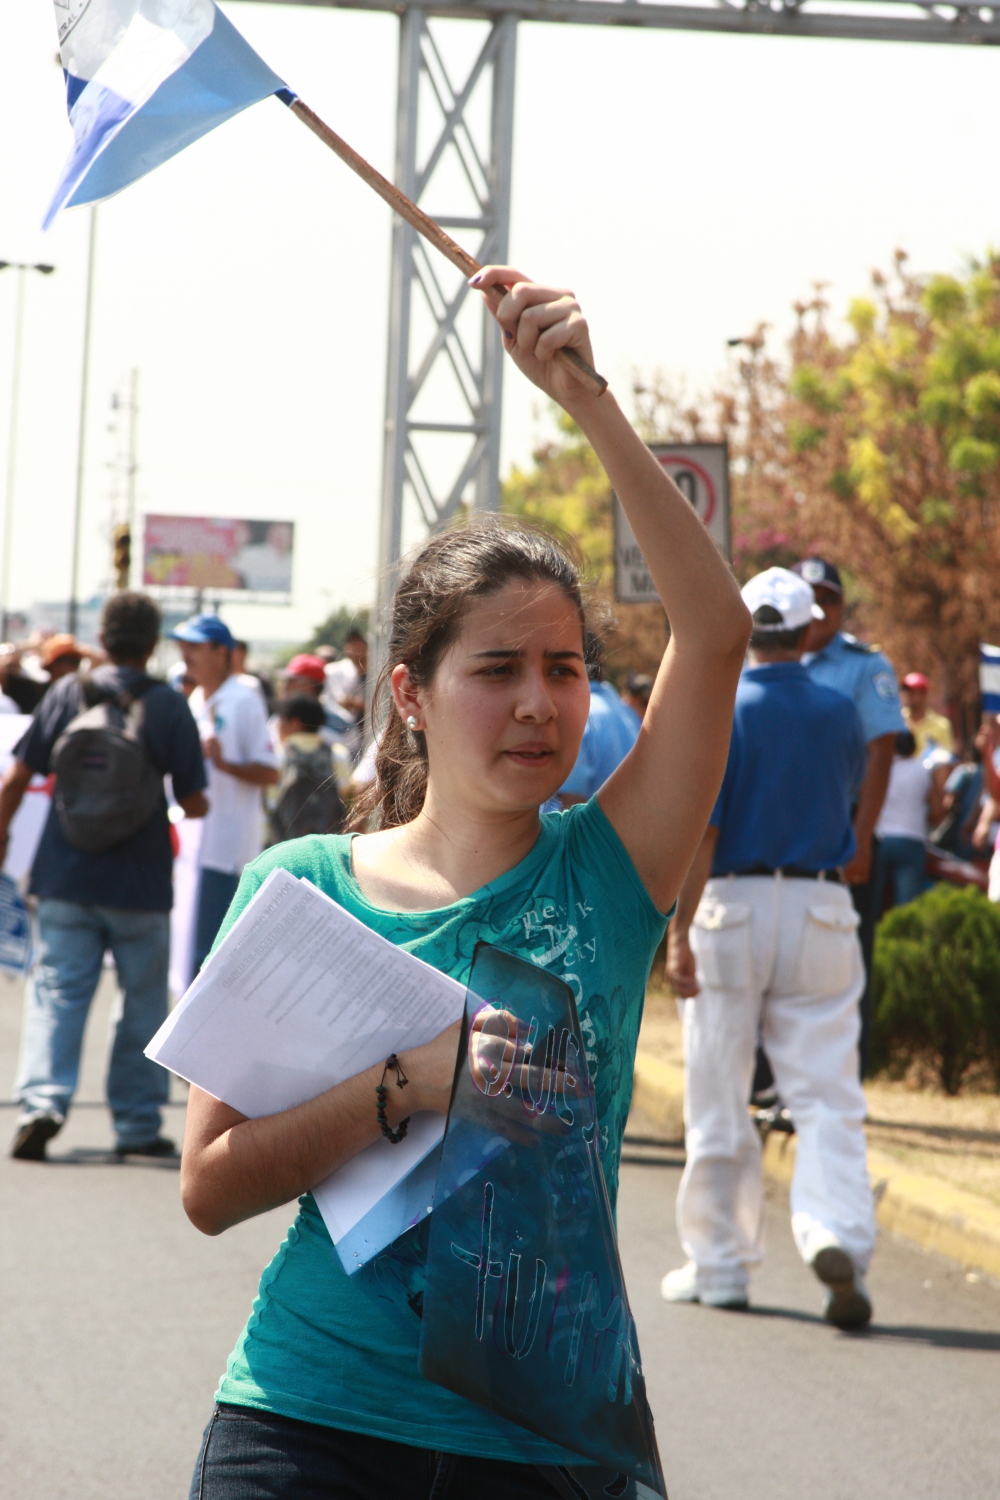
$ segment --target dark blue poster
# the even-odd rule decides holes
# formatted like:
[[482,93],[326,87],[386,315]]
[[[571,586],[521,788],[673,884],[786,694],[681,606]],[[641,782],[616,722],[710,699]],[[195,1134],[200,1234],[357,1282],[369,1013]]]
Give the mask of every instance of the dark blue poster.
[[560,1470],[566,1495],[665,1496],[665,1489],[597,1144],[595,1106],[574,999],[570,987],[546,971],[485,944],[478,945],[470,980],[464,1036],[431,1217],[420,1356],[423,1375],[581,1457],[584,1463]]

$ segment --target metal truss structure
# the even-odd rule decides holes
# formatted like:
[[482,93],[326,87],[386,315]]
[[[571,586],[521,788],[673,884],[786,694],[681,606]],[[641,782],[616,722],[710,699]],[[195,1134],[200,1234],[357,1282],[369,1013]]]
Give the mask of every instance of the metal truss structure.
[[[414,501],[423,525],[431,530],[445,523],[463,502],[478,510],[496,510],[499,500],[499,457],[503,355],[495,327],[470,296],[467,283],[408,225],[397,218],[393,230],[384,461],[379,560],[384,597],[403,546],[408,499]],[[505,14],[494,21],[459,77],[447,64],[427,13],[413,6],[401,16],[395,183],[483,263],[505,261],[508,245],[517,17]]]
[[[506,259],[509,223],[517,24],[518,20],[819,38],[1000,45],[1000,5],[913,3],[908,0],[705,0],[694,4],[649,0],[420,0],[277,0],[281,3],[392,12],[401,17],[395,183],[484,262]],[[502,360],[499,338],[488,315],[467,301],[468,291],[408,226],[396,220],[393,231],[388,362],[376,636],[382,623],[413,510],[428,530],[444,525],[462,504],[480,511],[498,506]],[[456,20],[490,23],[471,64],[459,70],[446,61],[442,38]]]
[[[558,23],[629,26],[751,34],[850,39],[1000,45],[1000,5],[924,3],[913,0],[741,0],[705,0],[697,4],[644,0],[459,0],[453,4],[430,0],[420,8],[430,17],[491,20],[510,15],[517,19]],[[280,3],[391,12],[403,16],[410,7],[406,0],[276,0]]]

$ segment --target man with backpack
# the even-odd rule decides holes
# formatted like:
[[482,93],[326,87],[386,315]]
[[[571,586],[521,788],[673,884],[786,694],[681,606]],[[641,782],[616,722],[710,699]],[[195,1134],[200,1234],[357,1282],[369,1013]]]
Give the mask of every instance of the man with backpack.
[[[280,700],[278,706],[278,731],[283,751],[279,782],[266,793],[268,846],[310,834],[340,833],[345,820],[345,811],[331,748],[320,736],[327,719],[322,704],[310,695],[298,694]],[[346,769],[349,778],[350,770],[349,758]]]
[[47,1142],[62,1128],[75,1091],[85,1023],[108,949],[114,958],[122,994],[106,1076],[118,1155],[169,1156],[175,1145],[160,1134],[161,1108],[168,1096],[168,1076],[142,1053],[168,1013],[169,915],[172,903],[172,849],[163,780],[170,775],[175,798],[188,817],[204,817],[206,776],[196,724],[182,695],[145,673],[160,632],[160,611],[143,593],[121,592],[108,599],[102,615],[101,641],[110,661],[89,674],[65,676],[47,691],[0,787],[0,860],[5,853],[10,823],[33,774],[55,775],[52,805],[32,867],[29,891],[38,898],[39,954],[27,991],[16,1092],[21,1111],[11,1155],[23,1160],[44,1161]]

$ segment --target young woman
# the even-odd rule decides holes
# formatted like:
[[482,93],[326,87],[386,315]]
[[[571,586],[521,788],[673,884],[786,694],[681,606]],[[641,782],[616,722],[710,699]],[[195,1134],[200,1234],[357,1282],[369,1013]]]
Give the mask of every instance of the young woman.
[[[575,990],[596,1097],[604,1171],[613,1201],[646,980],[668,913],[703,834],[726,764],[734,695],[749,631],[749,618],[730,574],[693,510],[632,430],[609,392],[595,399],[553,355],[566,346],[593,362],[588,329],[572,294],[532,284],[511,268],[490,267],[471,284],[509,288],[496,314],[508,350],[521,371],[568,412],[591,441],[629,517],[671,622],[671,635],[635,748],[592,801],[540,819],[538,807],[556,792],[574,764],[589,708],[581,587],[572,563],[552,541],[532,531],[490,521],[436,535],[421,550],[395,593],[389,641],[390,716],[377,756],[378,775],[357,821],[374,832],[300,839],[271,849],[246,870],[226,924],[232,922],[276,865],[307,877],[373,929],[464,983],[480,938],[547,966]],[[299,1214],[262,1279],[251,1317],[228,1363],[192,1481],[192,1500],[414,1500],[553,1496],[544,1467],[573,1461],[572,1456],[418,1375],[417,1360],[427,1220],[349,1279],[342,1270],[309,1189],[379,1137],[375,1092],[382,1064],[293,1109],[253,1121],[195,1088],[191,1090],[182,1168],[182,1201],[194,1225],[211,1235],[299,1196]],[[389,1089],[389,1126],[421,1110],[447,1112],[458,1039],[458,1024],[401,1058],[409,1086]]]

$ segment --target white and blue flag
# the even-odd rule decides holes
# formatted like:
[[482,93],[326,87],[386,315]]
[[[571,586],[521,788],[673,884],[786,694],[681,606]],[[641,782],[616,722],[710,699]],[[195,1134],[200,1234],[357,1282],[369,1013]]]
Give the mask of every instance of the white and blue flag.
[[74,146],[43,224],[47,229],[61,208],[101,200],[121,190],[233,115],[273,93],[288,94],[281,79],[275,76],[211,0],[54,0]]
[[980,660],[979,671],[983,713],[1000,714],[1000,647],[981,643],[979,652]]

